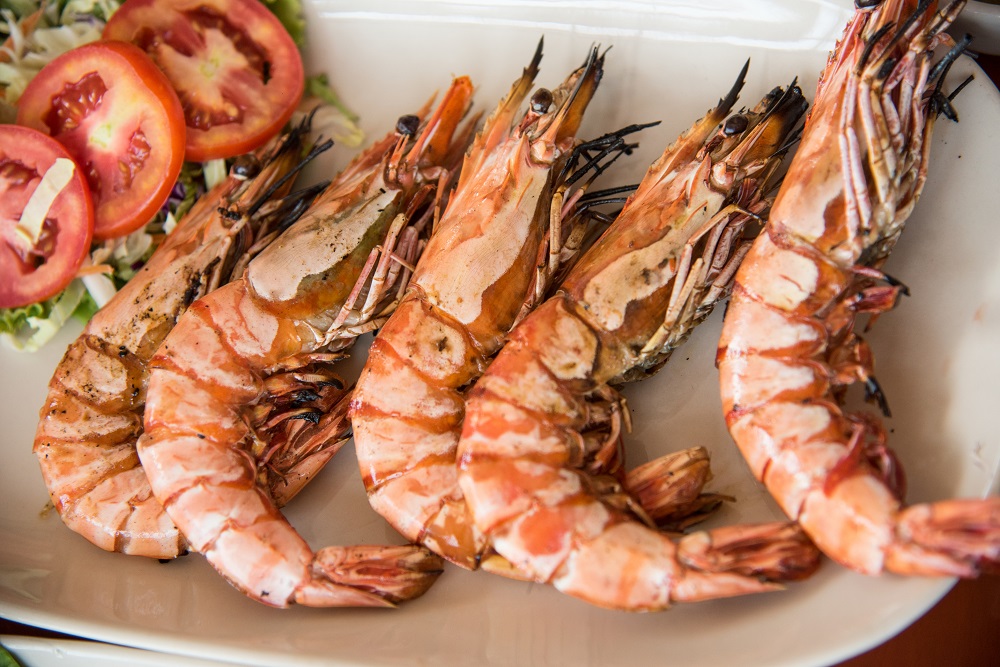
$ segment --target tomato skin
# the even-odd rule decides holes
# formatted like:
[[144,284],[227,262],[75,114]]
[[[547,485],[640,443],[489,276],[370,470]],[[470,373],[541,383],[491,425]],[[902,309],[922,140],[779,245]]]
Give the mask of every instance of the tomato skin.
[[72,159],[70,155],[58,142],[41,132],[13,125],[0,125],[0,308],[14,308],[46,300],[56,295],[70,283],[90,251],[94,221],[94,213],[89,188],[82,170],[77,165],[68,183],[54,199],[46,217],[48,227],[42,244],[46,250],[43,263],[36,267],[23,256],[15,236],[15,230],[25,206],[44,175],[56,162],[57,158]]
[[302,96],[304,87],[304,69],[298,48],[278,19],[257,0],[128,0],[112,16],[104,30],[103,37],[132,42],[147,52],[173,83],[184,107],[187,124],[187,159],[197,161],[230,157],[248,152],[264,144],[286,124]]
[[184,161],[185,129],[181,105],[169,81],[140,49],[125,42],[101,41],[81,46],[64,53],[45,66],[27,86],[18,103],[17,123],[49,134],[65,146],[87,175],[95,207],[95,239],[105,239],[125,235],[143,226],[153,217],[169,196]]

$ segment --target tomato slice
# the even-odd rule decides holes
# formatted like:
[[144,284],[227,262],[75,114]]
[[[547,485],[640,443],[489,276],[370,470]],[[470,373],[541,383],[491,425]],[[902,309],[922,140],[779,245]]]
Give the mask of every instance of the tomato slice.
[[300,54],[293,40],[277,18],[257,0],[128,0],[111,17],[103,33],[105,38],[132,42],[148,53],[175,86],[184,108],[187,125],[187,159],[197,161],[236,156],[255,149],[273,137],[290,118],[303,93],[304,71]]
[[53,139],[38,131],[13,125],[0,125],[0,308],[11,308],[24,306],[56,296],[74,278],[90,249],[94,220],[93,206],[86,178],[66,149]]
[[184,161],[185,126],[180,103],[170,83],[149,58],[136,46],[122,42],[104,41],[83,45],[63,54],[44,67],[26,88],[18,103],[17,122],[49,134],[65,146],[85,171],[92,193],[95,209],[95,238],[106,239],[126,234],[147,223],[169,196]]

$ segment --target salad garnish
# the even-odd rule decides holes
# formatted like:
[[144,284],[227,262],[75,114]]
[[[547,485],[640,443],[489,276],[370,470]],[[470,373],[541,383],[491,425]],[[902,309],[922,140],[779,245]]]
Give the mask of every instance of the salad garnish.
[[[36,351],[52,338],[72,317],[85,321],[104,304],[143,266],[161,241],[201,194],[227,175],[233,157],[215,157],[203,154],[184,162],[164,202],[150,219],[132,233],[96,238],[68,285],[53,296],[15,307],[0,307],[0,340],[15,350]],[[22,95],[43,68],[63,54],[108,37],[104,28],[124,3],[117,0],[0,0],[0,124],[13,124],[18,118],[18,108]],[[324,74],[304,77],[302,107],[313,110],[315,131],[348,146],[358,146],[364,139],[356,118],[337,97]],[[301,0],[260,0],[280,22],[299,50],[304,46],[306,33]],[[28,220],[16,221],[22,245],[30,248],[46,234],[46,223],[30,215]],[[57,185],[58,169],[48,177],[51,185]],[[161,2],[169,4],[170,0],[144,0],[133,5]],[[214,7],[222,0],[205,0],[206,7]],[[48,201],[40,194],[39,208]],[[264,78],[270,75],[265,62]],[[1,244],[13,235],[5,234]]]

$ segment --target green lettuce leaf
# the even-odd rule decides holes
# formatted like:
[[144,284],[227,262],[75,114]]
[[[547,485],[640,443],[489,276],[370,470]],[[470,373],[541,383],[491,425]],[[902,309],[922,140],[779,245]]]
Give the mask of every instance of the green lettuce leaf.
[[0,667],[20,667],[20,663],[14,658],[15,657],[0,644]]
[[313,112],[313,130],[319,134],[331,136],[337,143],[347,146],[356,147],[362,145],[365,136],[358,123],[358,116],[348,109],[330,85],[325,73],[306,78],[305,95],[306,100],[311,97],[320,102]]
[[0,309],[0,336],[9,346],[18,351],[33,352],[39,349],[55,336],[62,327],[73,315],[87,292],[81,281],[78,279],[71,282],[69,286],[58,295],[44,302],[16,309]]
[[0,0],[0,10],[5,9],[10,10],[16,18],[22,18],[32,13],[38,9],[41,4],[35,0]]
[[54,298],[44,302],[34,303],[27,306],[15,308],[4,308],[0,309],[0,334],[12,334],[21,330],[26,326],[29,319],[33,319],[46,318],[51,311]]

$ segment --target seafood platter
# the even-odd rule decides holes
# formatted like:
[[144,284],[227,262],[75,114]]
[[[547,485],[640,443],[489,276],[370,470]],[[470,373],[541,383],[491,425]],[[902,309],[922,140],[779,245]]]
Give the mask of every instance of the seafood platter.
[[[243,123],[274,126],[271,135],[229,159],[215,186],[193,202],[145,264],[86,324],[71,321],[34,353],[0,349],[0,616],[68,634],[192,659],[249,665],[546,664],[829,665],[861,653],[911,625],[961,578],[996,572],[1000,563],[1000,435],[989,418],[1000,397],[1000,193],[994,183],[1000,145],[1000,94],[970,57],[971,45],[946,33],[964,2],[811,0],[588,2],[303,1],[298,59],[268,41],[268,60],[234,40],[275,110]],[[108,19],[104,35],[145,47],[166,75],[185,71],[143,24],[145,8],[168,0],[131,0]],[[187,160],[218,161],[211,127],[223,111],[197,113],[184,93]],[[218,7],[247,0],[169,0],[213,40],[233,34]],[[272,92],[290,72],[319,101],[293,109]],[[46,70],[25,89],[16,122],[29,126]],[[110,236],[103,191],[95,188],[94,239]],[[348,121],[324,136],[332,91]],[[106,57],[133,57],[116,41],[81,47]]]

